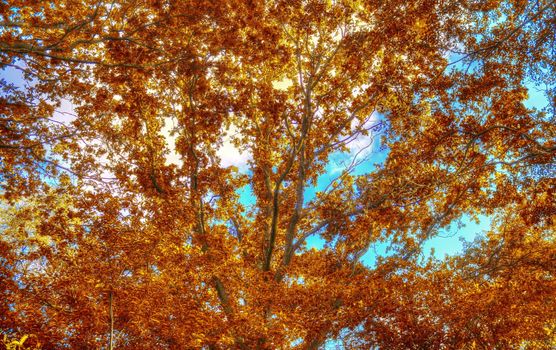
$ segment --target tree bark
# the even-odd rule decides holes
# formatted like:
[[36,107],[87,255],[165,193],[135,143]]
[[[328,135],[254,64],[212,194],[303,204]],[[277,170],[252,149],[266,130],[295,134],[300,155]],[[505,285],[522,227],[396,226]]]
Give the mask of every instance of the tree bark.
[[109,293],[109,309],[110,325],[109,344],[109,350],[113,350],[114,349],[113,344],[113,334],[114,328],[113,309],[113,293],[111,290]]

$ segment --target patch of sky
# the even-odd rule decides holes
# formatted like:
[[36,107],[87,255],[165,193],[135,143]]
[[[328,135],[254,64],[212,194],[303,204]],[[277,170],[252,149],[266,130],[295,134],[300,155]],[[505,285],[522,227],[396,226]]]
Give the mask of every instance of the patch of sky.
[[372,244],[371,244],[369,248],[365,254],[360,258],[360,262],[365,266],[371,268],[375,268],[377,265],[379,257],[387,257],[393,254],[393,252],[389,251],[390,244],[386,242],[377,242]]
[[[239,200],[240,204],[244,206],[246,208],[250,208],[255,202],[255,197],[253,192],[253,188],[251,184],[248,184],[238,189],[237,192],[239,195]],[[252,172],[247,175],[251,176]]]
[[359,176],[371,173],[375,168],[385,162],[388,152],[387,150],[381,150],[374,144],[378,142],[375,139],[372,146],[373,151],[369,151],[368,154],[361,154],[357,155],[340,152],[333,153],[330,158],[326,166],[325,172],[317,179],[317,185],[313,187],[310,187],[305,190],[305,204],[314,199],[317,193],[325,190],[331,182],[338,178],[342,175],[343,171],[347,169],[351,164],[355,165],[350,173],[355,176]]
[[303,338],[300,337],[296,339],[290,343],[290,345],[293,349],[294,348],[302,344],[303,342]]
[[314,235],[309,237],[306,241],[306,245],[308,249],[314,249],[319,250],[323,249],[326,243],[326,239],[325,241],[320,235],[316,234]]
[[524,103],[525,107],[532,109],[532,108],[541,109],[548,105],[549,105],[549,101],[545,93],[545,90],[531,82],[526,85],[528,92],[528,99]]
[[160,275],[161,273],[160,269],[157,267],[158,266],[153,264],[149,266],[153,273],[157,275]]
[[24,83],[25,81],[23,73],[21,69],[18,69],[11,65],[5,65],[1,66],[0,73],[0,79],[4,80],[6,83],[11,84],[18,88],[24,88]]
[[423,247],[423,253],[428,256],[433,252],[430,251],[434,249],[433,257],[442,259],[448,256],[455,255],[463,252],[465,243],[473,240],[476,236],[489,229],[491,225],[492,218],[484,215],[480,215],[477,221],[473,220],[470,216],[464,215],[459,222],[459,225],[456,221],[444,229],[437,235],[426,242]]
[[[325,190],[328,185],[342,174],[342,172],[353,162],[354,154],[337,152],[332,154],[326,167],[326,171],[318,178],[316,186],[307,188],[305,192],[305,202],[307,203],[314,199],[317,193]],[[371,173],[377,167],[384,163],[388,154],[388,150],[382,150],[377,145],[378,140],[373,140],[372,150],[365,155],[358,155],[362,158],[354,161],[359,163],[352,169],[351,174],[355,176],[360,176]],[[319,250],[324,248],[326,241],[320,235],[316,234],[306,240],[307,249],[315,249]]]

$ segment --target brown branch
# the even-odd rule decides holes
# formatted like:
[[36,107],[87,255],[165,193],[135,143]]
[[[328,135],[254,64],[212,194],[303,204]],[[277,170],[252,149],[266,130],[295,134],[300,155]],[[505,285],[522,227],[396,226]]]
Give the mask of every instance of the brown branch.
[[[338,218],[330,218],[321,221],[311,229],[302,234],[302,235],[293,245],[293,252],[297,251],[306,240],[306,239],[315,234],[319,232],[326,227],[334,222]],[[351,217],[364,213],[365,211],[377,208],[385,202],[392,194],[392,192],[388,192],[390,193],[383,194],[380,198],[375,201],[364,206],[353,210],[348,212],[341,215],[342,218],[346,218]]]
[[109,291],[109,312],[110,324],[109,343],[109,349],[112,350],[114,349],[113,342],[114,326],[113,307],[113,291]]

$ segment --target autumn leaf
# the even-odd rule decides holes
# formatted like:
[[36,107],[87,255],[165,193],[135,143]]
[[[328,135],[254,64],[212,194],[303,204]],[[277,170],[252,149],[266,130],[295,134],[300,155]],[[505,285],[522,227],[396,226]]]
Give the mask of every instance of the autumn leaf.
[[[555,143],[554,4],[549,1],[321,1],[77,1],[57,0],[47,3],[16,0],[0,4],[0,294],[0,322],[5,348],[86,349],[324,349],[547,349],[554,346],[555,299],[554,180]],[[475,220],[483,232],[470,232],[462,248],[442,258],[443,244],[429,245],[441,238],[457,245],[462,223]]]

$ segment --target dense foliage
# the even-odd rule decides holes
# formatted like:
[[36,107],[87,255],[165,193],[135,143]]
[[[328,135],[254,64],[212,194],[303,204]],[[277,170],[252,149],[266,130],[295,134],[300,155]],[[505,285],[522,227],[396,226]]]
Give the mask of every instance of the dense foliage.
[[[360,349],[549,349],[555,346],[556,298],[555,185],[555,85],[556,16],[554,1],[493,0],[339,1],[323,0],[190,0],[48,1],[13,0],[0,2],[0,67],[21,77],[1,80],[0,102],[0,329],[14,340],[28,333],[45,349],[115,348],[120,349],[315,349],[327,346]],[[488,218],[492,226],[457,255],[438,260],[422,246],[462,218]],[[548,103],[525,104],[533,88],[540,89]],[[224,156],[233,147],[242,151],[247,163]],[[306,243],[319,238],[326,242],[317,250]],[[332,173],[330,166],[340,158],[344,166]]]

